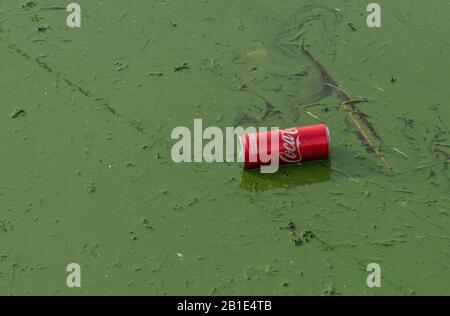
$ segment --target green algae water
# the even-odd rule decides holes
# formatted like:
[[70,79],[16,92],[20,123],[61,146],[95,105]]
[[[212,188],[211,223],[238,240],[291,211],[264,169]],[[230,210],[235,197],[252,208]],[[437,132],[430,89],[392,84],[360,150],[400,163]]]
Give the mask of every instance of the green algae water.
[[[378,1],[382,9],[382,27],[370,29],[366,23],[368,1],[282,0],[81,1],[81,28],[68,28],[64,1],[0,1],[0,294],[5,295],[114,295],[387,295],[448,294],[450,281],[449,106],[450,101],[448,58],[450,47],[450,5],[445,1]],[[331,160],[281,168],[275,175],[243,171],[238,163],[174,163],[171,158],[171,131],[178,126],[192,127],[194,118],[202,118],[205,126],[272,126],[287,127],[327,123],[332,137]],[[81,267],[81,288],[67,288],[67,264],[78,263]],[[370,262],[381,266],[381,288],[369,288],[366,283]],[[356,116],[378,150],[378,156],[361,138],[350,114]],[[342,92],[358,101],[355,108],[343,107]],[[379,157],[384,157],[391,167],[387,169]]]

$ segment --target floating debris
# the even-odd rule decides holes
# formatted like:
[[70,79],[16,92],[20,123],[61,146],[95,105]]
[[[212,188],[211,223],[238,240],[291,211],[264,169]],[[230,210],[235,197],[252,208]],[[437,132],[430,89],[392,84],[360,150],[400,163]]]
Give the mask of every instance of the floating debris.
[[[387,169],[392,169],[389,163],[381,152],[381,151],[368,136],[361,126],[360,121],[365,125],[379,143],[383,142],[372,124],[368,121],[367,115],[358,110],[353,101],[349,103],[352,99],[348,93],[338,85],[336,81],[331,76],[322,64],[317,60],[314,57],[305,46],[302,42],[302,49],[303,53],[315,66],[319,70],[325,85],[330,87],[336,90],[338,97],[342,100],[343,104],[341,104],[342,108],[346,110],[348,115],[359,132],[359,137],[364,145],[379,158]],[[359,121],[356,117],[354,113],[358,113]]]
[[287,225],[286,227],[291,231],[297,230],[296,229],[296,227],[295,222],[294,224],[291,220]]
[[307,230],[303,232],[302,233],[301,235],[304,241],[308,241],[314,237],[314,235],[312,231],[308,230]]
[[187,62],[183,62],[181,65],[174,67],[174,71],[177,72],[184,70],[186,70],[190,68]]
[[41,7],[40,10],[66,10],[67,8],[63,6],[51,6],[47,7]]
[[95,183],[91,183],[86,187],[86,191],[89,193],[94,193],[96,191],[96,187]]
[[128,68],[129,66],[129,64],[127,63],[124,64],[119,61],[116,61],[115,64],[117,67],[116,66],[116,71],[120,71],[119,72],[124,70]]
[[303,244],[303,240],[300,238],[296,238],[298,239],[293,239],[293,242],[295,246],[299,246]]
[[194,197],[192,200],[187,203],[187,206],[191,206],[197,203],[198,201],[198,199]]
[[336,295],[338,294],[336,288],[330,285],[330,286],[327,287],[323,292],[324,295],[329,295],[331,296]]
[[31,21],[35,22],[39,22],[40,20],[44,19],[43,17],[36,14],[34,14],[30,16]]
[[148,219],[147,218],[143,218],[142,217],[141,222],[143,225],[145,229],[149,230],[153,230],[153,228],[150,224]]
[[409,156],[405,154],[405,153],[394,147],[393,146],[393,150],[398,153],[403,157],[407,159],[409,159]]
[[39,32],[44,32],[46,31],[51,27],[47,25],[40,25],[42,26],[38,26],[38,28],[37,28]]
[[24,116],[26,115],[26,111],[25,110],[20,108],[16,108],[12,114],[11,113],[11,118],[14,119],[20,116]]
[[148,75],[151,76],[163,76],[163,73],[161,72],[149,72]]
[[297,228],[297,227],[293,221],[290,221],[287,225],[280,227],[280,229],[287,230],[291,232],[291,234],[293,234],[294,235]]
[[35,7],[38,4],[34,1],[28,1],[24,2],[21,6],[21,8],[27,9]]
[[305,111],[306,113],[307,114],[313,118],[319,121],[322,121],[318,116],[308,111]]
[[5,233],[14,230],[14,227],[12,223],[8,220],[4,218],[3,218],[1,219],[0,220],[0,233]]
[[349,22],[348,24],[347,22],[347,25],[352,31],[356,31],[357,30],[356,27],[355,27],[353,22]]

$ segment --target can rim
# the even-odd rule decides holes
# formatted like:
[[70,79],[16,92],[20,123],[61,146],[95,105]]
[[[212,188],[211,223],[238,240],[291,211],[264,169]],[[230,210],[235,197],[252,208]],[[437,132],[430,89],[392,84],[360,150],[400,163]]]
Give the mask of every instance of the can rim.
[[331,138],[328,126],[325,125],[325,128],[327,137],[328,153],[329,158],[331,155],[331,147],[330,142],[331,144]]

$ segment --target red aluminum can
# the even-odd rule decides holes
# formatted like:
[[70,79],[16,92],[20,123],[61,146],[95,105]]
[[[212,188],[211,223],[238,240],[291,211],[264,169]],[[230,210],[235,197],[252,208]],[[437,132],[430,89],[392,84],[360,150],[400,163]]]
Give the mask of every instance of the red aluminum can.
[[265,157],[273,155],[278,157],[278,165],[298,164],[303,162],[329,159],[329,154],[330,138],[329,131],[326,125],[322,124],[262,132],[258,133],[251,133],[240,136],[241,153],[240,154],[243,161],[245,169],[252,169],[271,164]]

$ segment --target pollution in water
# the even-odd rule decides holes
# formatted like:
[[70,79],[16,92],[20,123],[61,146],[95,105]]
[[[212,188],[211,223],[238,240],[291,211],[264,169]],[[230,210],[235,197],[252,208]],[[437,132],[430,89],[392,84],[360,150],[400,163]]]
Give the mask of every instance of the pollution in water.
[[[448,6],[446,1],[377,1],[382,11],[380,27],[368,27],[367,1],[286,0],[174,1],[148,0],[77,1],[81,10],[81,25],[71,28],[65,1],[0,1],[0,295],[448,295],[450,282],[450,196],[449,192],[450,116],[447,61],[450,48]],[[205,126],[225,127],[274,126],[282,128],[326,124],[331,132],[330,160],[281,167],[273,174],[244,170],[239,163],[175,163],[171,156],[173,128],[192,125],[193,120],[201,118]],[[381,286],[370,287],[367,281],[372,263],[381,268]],[[81,268],[81,286],[69,286],[68,275]]]

